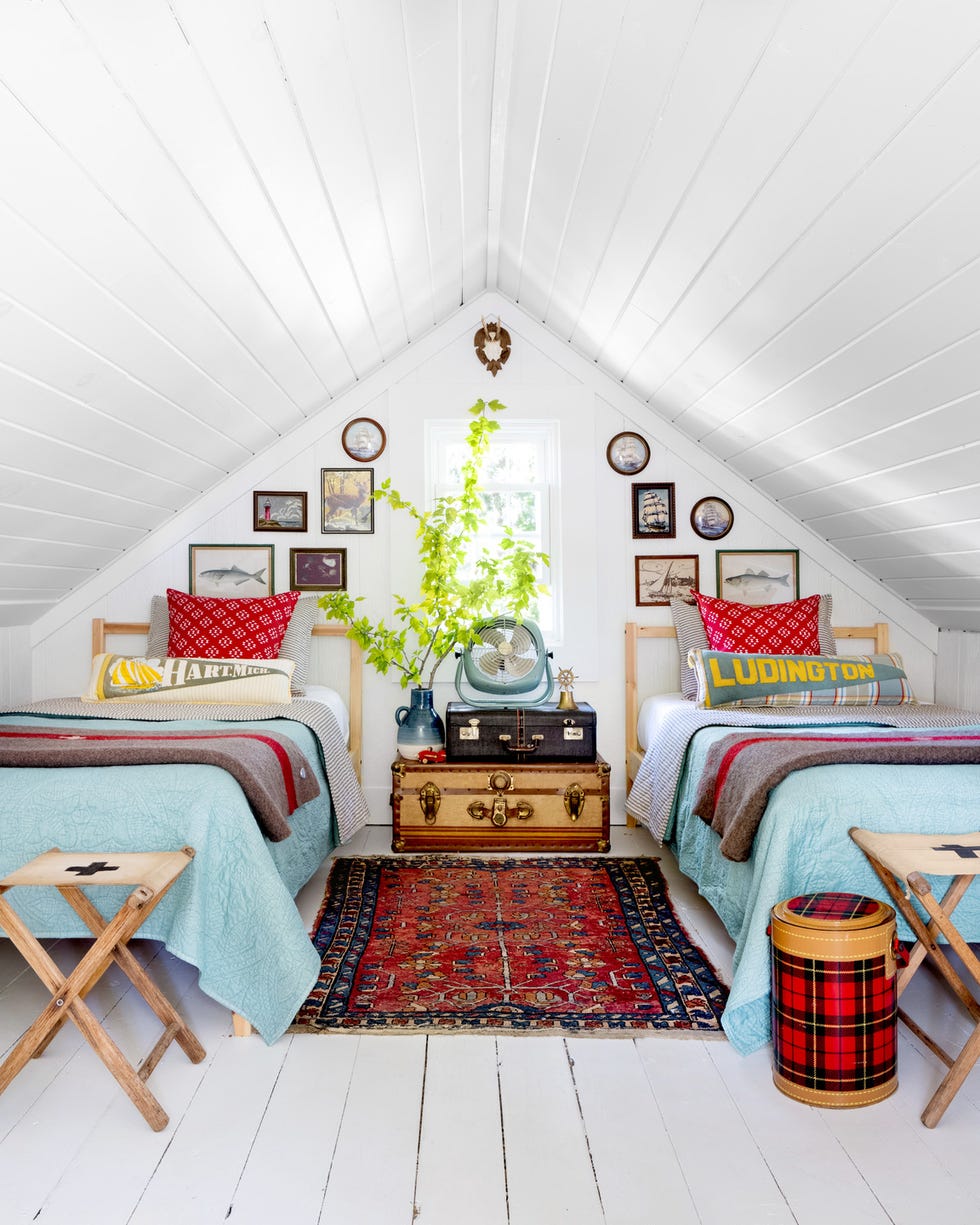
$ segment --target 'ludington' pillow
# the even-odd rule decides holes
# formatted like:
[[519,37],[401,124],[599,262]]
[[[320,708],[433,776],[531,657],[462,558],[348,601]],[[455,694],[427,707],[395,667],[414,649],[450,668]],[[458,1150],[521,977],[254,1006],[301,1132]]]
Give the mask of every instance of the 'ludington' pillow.
[[868,656],[826,656],[735,653],[694,650],[690,661],[698,682],[697,705],[706,708],[725,706],[896,705],[916,702],[899,654],[887,654]]
[[211,703],[216,702],[249,704],[286,703],[291,702],[290,683],[294,666],[293,661],[284,659],[265,660],[132,657],[104,653],[94,656],[88,688],[81,696],[83,701],[126,700]]

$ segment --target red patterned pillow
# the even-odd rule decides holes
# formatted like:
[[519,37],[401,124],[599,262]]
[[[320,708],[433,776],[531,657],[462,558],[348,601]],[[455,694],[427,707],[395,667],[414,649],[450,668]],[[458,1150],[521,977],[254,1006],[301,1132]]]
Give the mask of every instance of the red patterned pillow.
[[694,592],[711,649],[716,651],[777,654],[820,655],[819,623],[820,595],[791,602],[759,606],[747,605],[710,597]]
[[254,598],[225,598],[193,596],[173,589],[167,589],[167,598],[170,628],[167,651],[169,657],[276,659],[300,593],[293,591],[274,596]]

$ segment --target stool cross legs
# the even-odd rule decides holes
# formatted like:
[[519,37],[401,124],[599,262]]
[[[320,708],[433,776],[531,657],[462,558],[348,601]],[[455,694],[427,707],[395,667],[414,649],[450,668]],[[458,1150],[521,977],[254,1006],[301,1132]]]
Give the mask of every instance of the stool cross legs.
[[[205,1049],[126,946],[130,939],[192,860],[194,849],[187,847],[177,851],[94,854],[49,850],[0,880],[0,925],[51,994],[50,1001],[0,1065],[0,1093],[33,1057],[40,1055],[64,1023],[71,1019],[155,1132],[166,1127],[169,1117],[144,1083],[175,1039],[193,1064],[204,1059]],[[165,1027],[157,1043],[138,1069],[131,1065],[88,1006],[84,999],[112,963],[117,963]],[[7,899],[6,891],[18,886],[55,886],[85,923],[95,939],[70,975],[65,976]],[[114,916],[107,921],[80,888],[80,884],[132,887]]]
[[[980,833],[944,835],[926,834],[880,833],[853,827],[849,834],[861,850],[916,936],[907,965],[898,970],[896,987],[899,998],[920,965],[928,958],[972,1018],[975,1028],[957,1056],[951,1056],[900,1008],[899,1017],[949,1069],[921,1116],[924,1126],[935,1127],[980,1056],[980,1000],[951,962],[938,939],[941,935],[956,953],[968,975],[980,992],[980,961],[954,925],[952,915],[974,879],[980,874]],[[927,876],[952,877],[951,882],[940,901],[935,897]],[[917,910],[913,896],[926,912],[926,919]]]

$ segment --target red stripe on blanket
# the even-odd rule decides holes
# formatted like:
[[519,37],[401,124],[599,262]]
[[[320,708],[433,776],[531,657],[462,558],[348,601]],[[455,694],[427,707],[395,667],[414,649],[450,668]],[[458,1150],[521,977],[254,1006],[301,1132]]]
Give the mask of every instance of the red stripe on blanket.
[[891,736],[843,737],[832,735],[814,735],[794,736],[760,736],[744,740],[730,747],[723,756],[716,775],[715,790],[715,807],[716,807],[727,776],[739,753],[743,750],[760,743],[790,740],[797,742],[831,742],[851,744],[860,743],[915,743],[980,742],[980,735]]
[[0,729],[0,737],[40,739],[61,739],[95,741],[147,741],[170,742],[182,740],[189,741],[228,738],[257,740],[273,751],[282,773],[289,813],[294,812],[298,805],[291,764],[284,748],[274,739],[257,732],[203,732],[185,735],[158,735],[145,733],[111,734],[68,732],[37,732]]

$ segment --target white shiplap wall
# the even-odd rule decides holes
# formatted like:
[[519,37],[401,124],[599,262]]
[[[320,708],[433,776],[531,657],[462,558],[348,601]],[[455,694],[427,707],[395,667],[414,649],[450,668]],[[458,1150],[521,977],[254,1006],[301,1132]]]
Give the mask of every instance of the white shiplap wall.
[[980,711],[980,633],[965,631],[945,631],[940,634],[936,673],[936,700],[968,709]]
[[[355,408],[318,428],[311,422],[302,448],[287,437],[250,467],[247,487],[234,477],[194,515],[185,511],[160,553],[142,552],[103,577],[103,592],[34,624],[34,696],[41,697],[79,691],[87,678],[91,617],[145,619],[151,594],[186,585],[189,543],[270,541],[251,532],[251,488],[304,489],[310,493],[310,532],[276,536],[276,590],[287,588],[289,547],[339,545],[348,548],[348,589],[367,598],[366,611],[386,615],[401,546],[393,543],[389,512],[379,507],[374,536],[323,536],[319,530],[317,494],[321,467],[349,466],[339,442],[340,425],[354,415],[369,415],[381,421],[395,441],[374,465],[377,482],[388,476],[407,494],[417,482],[419,453],[411,447],[411,413],[461,417],[477,397],[501,399],[511,414],[544,415],[551,406],[561,418],[564,444],[574,456],[562,491],[564,548],[580,565],[566,574],[565,602],[578,608],[570,638],[556,651],[556,663],[574,668],[583,678],[575,693],[599,710],[599,749],[613,765],[614,813],[622,820],[624,736],[623,721],[623,624],[627,619],[668,623],[667,609],[636,609],[634,591],[634,556],[650,552],[700,553],[703,588],[714,591],[714,546],[694,536],[688,522],[690,507],[700,497],[716,492],[732,503],[737,523],[723,545],[732,548],[801,548],[801,591],[830,591],[839,623],[858,624],[885,618],[893,622],[893,648],[903,653],[917,692],[925,699],[933,694],[934,638],[913,612],[903,624],[886,592],[876,601],[873,584],[842,560],[836,568],[824,543],[799,531],[775,509],[768,515],[749,485],[719,481],[716,463],[679,435],[667,445],[667,432],[649,431],[650,417],[625,391],[569,352],[520,311],[491,296],[443,327],[417,353],[417,365],[403,361],[387,381],[380,376],[362,387]],[[650,440],[653,456],[641,479],[676,483],[677,539],[652,547],[631,539],[630,479],[613,473],[603,458],[608,438],[625,428],[639,428]],[[405,697],[398,685],[369,671],[365,677],[365,781],[375,822],[388,822],[389,766],[394,746],[393,710]],[[472,336],[482,314],[502,314],[513,338],[513,357],[494,381],[480,366],[472,353]],[[454,696],[448,665],[436,698],[440,706]],[[659,672],[676,685],[675,661],[670,654]]]

